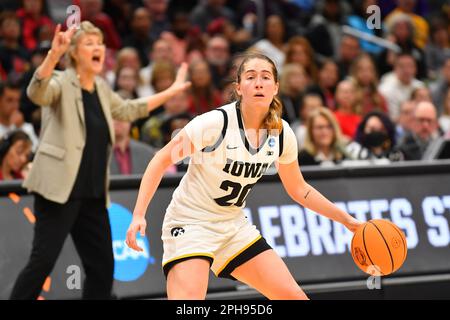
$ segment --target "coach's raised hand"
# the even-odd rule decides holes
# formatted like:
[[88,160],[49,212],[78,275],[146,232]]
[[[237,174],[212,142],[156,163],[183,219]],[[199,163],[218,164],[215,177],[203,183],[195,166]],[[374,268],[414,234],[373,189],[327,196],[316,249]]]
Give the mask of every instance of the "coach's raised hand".
[[61,26],[59,23],[56,27],[54,37],[52,41],[51,50],[49,50],[47,56],[39,68],[37,73],[40,79],[50,77],[55,67],[61,58],[69,48],[72,36],[76,32],[76,28],[73,27],[65,31],[66,32],[61,31]]

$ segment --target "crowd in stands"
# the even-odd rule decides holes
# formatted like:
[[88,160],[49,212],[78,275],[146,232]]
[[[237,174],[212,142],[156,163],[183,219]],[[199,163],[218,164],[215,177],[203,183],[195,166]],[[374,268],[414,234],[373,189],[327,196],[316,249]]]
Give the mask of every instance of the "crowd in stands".
[[[450,137],[450,5],[447,1],[407,0],[320,0],[316,1],[294,0],[199,0],[73,0],[81,8],[81,20],[89,20],[103,31],[106,54],[103,76],[123,98],[132,99],[163,91],[173,83],[178,66],[185,60],[189,63],[190,90],[176,96],[143,119],[133,123],[115,122],[116,139],[111,166],[112,174],[142,174],[152,156],[171,139],[173,133],[182,128],[194,117],[232,101],[236,69],[242,53],[252,51],[263,53],[274,61],[280,74],[279,96],[283,104],[283,117],[293,128],[298,140],[300,165],[342,165],[349,161],[364,160],[372,164],[422,159],[428,148],[438,139]],[[32,163],[33,153],[38,147],[41,124],[41,109],[28,99],[26,89],[33,73],[43,60],[50,47],[56,24],[65,22],[52,18],[59,1],[47,0],[31,0],[13,1],[4,0],[0,5],[0,180],[22,179]],[[366,10],[373,5],[378,5],[381,25],[372,29],[367,23],[374,11]],[[170,168],[166,174],[186,170],[186,164],[180,163]],[[367,35],[363,38],[347,32],[344,25]],[[58,65],[58,70],[67,67],[63,58]],[[379,40],[371,42],[368,36]]]

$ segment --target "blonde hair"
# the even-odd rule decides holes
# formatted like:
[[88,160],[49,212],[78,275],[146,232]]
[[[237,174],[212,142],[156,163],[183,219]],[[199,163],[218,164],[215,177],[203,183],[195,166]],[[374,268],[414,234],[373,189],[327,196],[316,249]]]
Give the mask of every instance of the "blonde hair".
[[324,107],[321,107],[312,111],[307,120],[307,132],[305,137],[304,148],[306,151],[312,155],[317,155],[318,151],[315,142],[313,138],[313,127],[315,119],[321,116],[326,119],[331,126],[333,131],[333,138],[331,146],[331,152],[335,160],[341,160],[344,156],[344,152],[343,141],[341,131],[339,126],[332,112],[328,108]]
[[[278,97],[274,96],[269,108],[269,111],[263,122],[262,128],[268,130],[272,134],[276,135],[281,133],[282,129],[282,120],[281,116],[282,112],[282,104]],[[272,72],[274,76],[275,82],[278,83],[278,72],[276,67],[273,61],[265,55],[257,53],[249,53],[244,55],[244,57],[238,69],[236,82],[240,83],[241,79],[241,75],[244,71],[245,64],[249,61],[253,59],[258,59],[266,61],[272,66]],[[237,104],[235,105],[239,108],[240,106],[241,98],[235,90],[234,95],[237,99]]]
[[103,43],[104,38],[101,30],[89,21],[82,21],[78,30],[74,34],[71,39],[68,51],[67,51],[65,56],[67,65],[72,67],[76,67],[76,61],[73,56],[75,53],[78,43],[79,39],[84,35],[89,34],[93,34],[98,36]]
[[309,60],[308,65],[303,66],[305,71],[312,80],[316,81],[318,77],[318,69],[314,59],[315,55],[314,49],[312,47],[309,41],[305,37],[299,36],[294,36],[289,39],[287,44],[285,64],[292,63],[292,57],[295,46],[300,46],[304,49],[305,53]]
[[305,68],[302,65],[294,63],[288,63],[290,64],[285,64],[282,69],[282,72],[280,78],[280,87],[279,89],[280,93],[287,94],[292,94],[291,90],[292,91],[289,87],[289,83],[288,79],[292,76],[291,75],[296,73],[297,72],[301,72],[305,78],[307,75]]

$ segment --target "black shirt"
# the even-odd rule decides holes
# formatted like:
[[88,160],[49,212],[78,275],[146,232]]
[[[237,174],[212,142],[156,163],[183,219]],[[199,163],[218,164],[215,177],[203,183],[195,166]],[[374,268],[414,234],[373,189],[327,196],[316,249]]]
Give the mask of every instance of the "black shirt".
[[96,90],[91,93],[82,89],[82,96],[85,119],[86,133],[86,141],[79,170],[70,199],[93,198],[105,198],[105,184],[107,165],[107,155],[110,144],[110,138],[108,126]]

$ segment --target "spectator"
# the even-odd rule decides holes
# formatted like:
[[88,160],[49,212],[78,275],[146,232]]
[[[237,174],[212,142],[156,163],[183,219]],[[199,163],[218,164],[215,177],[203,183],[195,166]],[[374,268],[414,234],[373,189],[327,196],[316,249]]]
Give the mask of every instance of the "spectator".
[[446,59],[444,66],[441,69],[440,74],[438,80],[430,85],[430,87],[432,94],[433,101],[438,110],[438,113],[441,114],[443,110],[443,107],[447,90],[450,88],[450,57]]
[[[409,54],[415,59],[417,68],[417,78],[422,79],[426,78],[427,74],[426,67],[426,60],[424,51],[420,48],[416,46],[413,40],[413,36],[415,31],[414,26],[409,16],[403,14],[399,14],[392,19],[389,24],[386,25],[388,34],[386,37],[400,47],[401,53],[405,54]],[[383,75],[391,71],[395,60],[395,53],[389,49],[384,49],[380,54],[378,58],[378,70],[381,75]]]
[[400,107],[400,112],[396,127],[396,140],[398,144],[402,142],[405,136],[406,136],[412,132],[415,120],[414,119],[414,110],[416,105],[413,101],[407,100],[402,103]]
[[19,105],[21,93],[21,89],[19,83],[8,81],[4,83],[0,83],[0,138],[7,133],[16,129],[20,129],[27,134],[32,142],[33,150],[37,147],[38,139],[35,133],[32,125],[24,121],[23,115],[19,109]]
[[148,55],[150,63],[146,67],[142,68],[139,73],[141,81],[141,85],[138,89],[139,94],[147,93],[143,96],[153,94],[154,90],[151,86],[151,81],[154,65],[160,62],[167,62],[175,65],[172,52],[172,48],[168,42],[162,39],[159,39],[154,42],[151,50]]
[[30,160],[32,143],[28,135],[19,129],[15,131],[12,131],[0,138],[0,181],[17,179],[21,179],[25,178],[27,171],[27,166]]
[[431,30],[431,34],[430,41],[425,48],[426,59],[426,63],[428,70],[427,76],[432,79],[436,79],[439,74],[439,70],[444,66],[446,60],[450,59],[450,30],[449,23],[441,19],[437,19],[432,21]]
[[235,24],[235,15],[230,9],[225,6],[225,0],[206,0],[204,1],[200,1],[190,14],[190,19],[192,23],[200,28],[202,32],[206,32],[209,24],[214,20],[222,17],[234,22]]
[[113,147],[113,158],[110,164],[110,168],[111,174],[119,174],[123,175],[136,174],[143,174],[148,164],[148,161],[152,158],[156,152],[156,150],[141,142],[131,139],[130,134],[131,122],[115,120],[114,121],[115,143]]
[[309,26],[309,30],[307,33],[307,37],[317,54],[321,55],[322,57],[337,59],[342,35],[342,26],[345,21],[344,7],[346,3],[336,0],[325,0],[321,2],[316,2],[318,5],[318,13],[313,16]]
[[125,35],[129,33],[129,28],[128,24],[131,16],[132,16],[133,10],[136,5],[137,1],[119,0],[105,0],[105,5],[103,10],[111,19],[114,23],[117,31],[120,35]]
[[334,114],[340,126],[341,130],[346,139],[352,140],[356,132],[357,127],[361,120],[360,110],[361,108],[357,101],[354,82],[350,80],[342,80],[338,85],[336,91],[336,104],[337,108]]
[[304,145],[307,128],[306,126],[307,120],[312,112],[317,109],[323,106],[324,104],[322,97],[319,94],[307,92],[302,95],[298,110],[299,118],[291,124],[291,128],[292,128],[296,136],[298,144],[298,150],[302,149]]
[[350,66],[360,53],[360,48],[358,39],[352,36],[347,35],[343,35],[339,47],[339,56],[337,62],[338,67],[339,65],[339,78],[342,80],[346,78],[349,73]]
[[265,28],[265,37],[254,44],[250,49],[255,50],[269,57],[275,63],[278,70],[281,70],[285,60],[285,52],[284,54],[285,46],[285,41],[286,31],[284,23],[280,16],[276,15],[272,15],[267,18]]
[[293,123],[299,116],[298,111],[298,107],[300,103],[301,96],[308,84],[309,77],[307,75],[303,67],[299,64],[285,64],[282,70],[280,79],[279,96],[283,104],[283,108],[282,117],[289,123]]
[[429,102],[421,102],[415,107],[414,114],[414,123],[411,134],[406,135],[402,143],[398,146],[398,150],[402,153],[404,160],[421,160],[428,146],[439,136],[438,131],[438,125],[437,112],[435,106]]
[[0,64],[5,74],[4,81],[7,74],[13,72],[17,74],[25,73],[29,66],[29,54],[25,48],[20,43],[20,21],[13,12],[4,12],[0,14]]
[[450,133],[450,88],[448,88],[447,91],[444,102],[442,115],[439,118],[439,123],[440,127],[444,133]]
[[194,115],[198,115],[211,110],[221,105],[222,101],[220,92],[215,88],[212,82],[211,75],[208,65],[205,60],[197,60],[190,64],[189,71],[189,75],[192,85],[188,99],[189,103],[188,111]]
[[110,84],[110,85],[114,86],[116,79],[116,74],[118,70],[124,67],[129,67],[135,69],[138,73],[141,68],[141,65],[138,52],[135,48],[131,47],[124,47],[117,52],[117,57],[114,69],[107,72],[106,74],[106,78]]
[[295,63],[300,65],[304,68],[307,73],[310,82],[317,81],[318,76],[318,72],[317,67],[315,60],[315,55],[314,51],[309,42],[305,37],[295,36],[290,38],[287,44],[286,53],[286,57],[285,64]]
[[162,32],[160,38],[168,42],[170,47],[172,48],[173,60],[177,66],[184,61],[186,61],[187,51],[189,42],[188,37],[189,33],[192,28],[191,24],[189,20],[189,16],[187,12],[181,11],[177,11],[171,15],[170,24],[170,28]]
[[415,30],[414,37],[414,42],[419,48],[423,49],[428,41],[429,33],[429,27],[427,21],[422,17],[414,13],[414,9],[416,4],[416,0],[397,0],[397,8],[392,11],[385,19],[385,23],[388,24],[394,19],[400,15],[404,14],[410,17],[414,25]]
[[228,41],[231,53],[235,53],[245,51],[251,44],[252,40],[252,36],[250,32],[245,28],[239,28],[229,20],[225,18],[219,18],[214,20],[208,25],[207,32],[209,36],[222,35]]
[[122,47],[121,39],[115,27],[114,23],[111,19],[106,13],[102,12],[103,8],[103,0],[79,0],[79,2],[81,13],[81,20],[87,20],[91,22],[96,26],[103,32],[105,39],[105,43],[106,47],[113,50],[113,51],[118,50]]
[[116,77],[116,81],[114,86],[114,90],[124,99],[134,99],[138,98],[137,89],[139,82],[139,75],[136,69],[129,67],[124,66],[117,70]]
[[380,93],[387,99],[389,115],[393,121],[398,121],[399,111],[401,103],[409,99],[414,89],[424,86],[422,82],[415,78],[417,68],[416,67],[416,63],[413,57],[408,54],[401,54],[396,57],[394,65],[394,73],[384,77],[381,81],[379,88]]
[[162,129],[162,125],[168,118],[182,113],[186,113],[188,108],[188,98],[187,94],[183,92],[173,97],[164,104],[164,110],[160,113],[150,117],[142,126],[141,131],[141,140],[154,148],[159,149],[163,147],[167,143],[166,138]]
[[167,12],[168,10],[168,4],[169,0],[143,0],[144,5],[146,6],[153,22],[152,27],[149,31],[149,37],[152,39],[158,39],[163,31],[170,29],[170,23]]
[[17,10],[16,15],[20,19],[22,32],[22,37],[23,45],[26,49],[30,51],[34,50],[37,46],[39,42],[37,37],[38,33],[38,29],[44,26],[48,26],[52,30],[54,30],[54,25],[51,19],[48,15],[47,9],[47,5],[45,0],[23,0],[23,7]]
[[228,74],[229,69],[230,65],[230,53],[228,41],[223,37],[218,35],[211,38],[208,42],[205,54],[206,60],[208,63],[212,77],[213,83],[216,88],[222,89],[222,81]]
[[430,90],[425,86],[421,87],[419,87],[415,89],[412,91],[410,100],[411,100],[416,104],[423,101],[432,102],[432,99]]
[[152,22],[149,11],[145,7],[141,7],[134,10],[130,23],[130,33],[124,38],[123,42],[123,46],[135,48],[138,51],[141,65],[144,66],[149,63],[148,57],[148,53],[151,49],[153,40],[150,36],[150,31],[152,28]]
[[365,115],[358,127],[356,133],[355,140],[346,146],[346,150],[353,159],[360,160],[377,160],[381,159],[391,161],[396,161],[401,160],[399,153],[393,151],[396,144],[396,132],[395,125],[385,113],[374,111]]
[[370,55],[366,53],[361,53],[353,62],[350,68],[350,75],[356,86],[356,92],[357,98],[362,110],[362,116],[372,111],[379,111],[387,113],[387,103],[384,97],[378,92],[378,79],[376,67]]
[[314,92],[318,93],[322,98],[325,103],[324,105],[331,110],[336,110],[335,93],[335,89],[339,79],[338,66],[334,61],[330,59],[326,59],[319,65],[318,80],[317,84],[312,85],[308,90]]
[[344,149],[340,129],[332,113],[326,108],[320,108],[313,111],[309,117],[307,123],[307,132],[304,147],[299,153],[298,159],[300,166],[305,165],[321,165],[323,166],[336,164],[347,158]]

